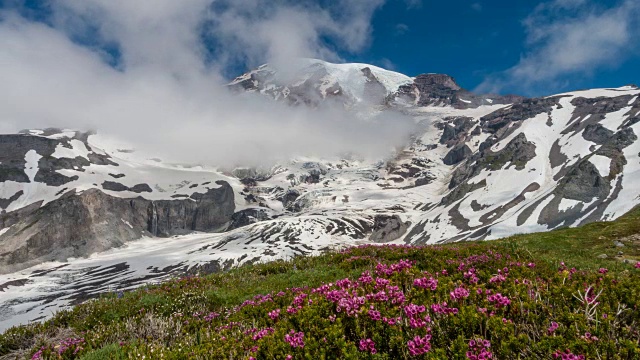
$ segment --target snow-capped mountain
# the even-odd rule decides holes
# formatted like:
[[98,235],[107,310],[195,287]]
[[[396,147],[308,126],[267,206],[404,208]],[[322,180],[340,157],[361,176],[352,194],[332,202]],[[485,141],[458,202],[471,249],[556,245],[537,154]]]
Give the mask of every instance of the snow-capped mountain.
[[436,106],[449,106],[460,109],[478,107],[482,105],[508,104],[524,99],[519,96],[478,95],[461,88],[452,77],[442,74],[422,74],[412,78],[402,74],[366,64],[351,63],[347,64],[335,64],[313,59],[304,59],[296,61],[284,72],[267,64],[234,79],[228,86],[237,91],[256,92],[292,104],[303,104],[314,106],[326,101],[336,101],[350,107],[359,105],[372,106],[376,105],[413,107]]
[[315,106],[325,101],[336,101],[348,106],[352,106],[363,103],[367,105],[383,105],[388,97],[398,90],[401,86],[413,84],[413,80],[408,76],[366,64],[334,64],[312,59],[301,59],[291,64],[284,74],[281,70],[266,64],[235,79],[228,86],[232,89],[238,91],[256,92],[293,104],[303,104]]
[[50,129],[0,136],[0,273],[0,327],[50,316],[50,309],[58,309],[111,289],[126,289],[175,274],[201,270],[214,271],[245,263],[312,254],[328,249],[366,242],[395,242],[417,244],[500,238],[511,234],[548,230],[618,217],[640,203],[640,124],[640,89],[633,86],[611,89],[594,89],[532,99],[515,96],[476,95],[463,89],[448,75],[424,74],[413,78],[365,64],[332,64],[315,60],[305,60],[284,75],[268,64],[237,78],[228,85],[232,91],[257,93],[292,105],[317,107],[331,102],[359,112],[373,107],[377,111],[400,111],[414,118],[420,129],[404,149],[387,161],[374,163],[351,159],[294,159],[269,169],[242,168],[230,170],[169,164],[143,155],[100,135]]

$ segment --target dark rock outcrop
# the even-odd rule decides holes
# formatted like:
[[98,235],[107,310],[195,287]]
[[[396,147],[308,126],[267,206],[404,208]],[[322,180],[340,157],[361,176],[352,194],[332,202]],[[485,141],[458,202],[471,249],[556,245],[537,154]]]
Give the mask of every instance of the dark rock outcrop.
[[8,231],[0,237],[0,272],[15,271],[45,261],[56,260],[63,261],[70,257],[80,257],[122,245],[126,242],[140,237],[144,234],[165,237],[192,231],[212,232],[225,230],[232,220],[235,207],[233,190],[227,182],[219,181],[219,188],[211,189],[195,199],[152,201],[140,197],[131,199],[112,197],[97,189],[88,190],[80,194],[71,191],[56,201],[51,202],[42,207],[38,204],[9,213],[0,215],[0,224],[2,228],[11,227]]
[[594,199],[592,198],[604,199],[609,193],[611,189],[611,185],[599,172],[595,165],[588,161],[581,161],[569,171],[565,177],[561,179],[558,186],[554,192],[567,199],[576,200],[587,203]]
[[231,171],[232,175],[241,180],[244,184],[250,183],[255,185],[256,183],[261,181],[265,181],[271,178],[273,174],[272,170],[252,167],[253,168],[236,168]]
[[500,129],[503,129],[507,126],[515,122],[517,123],[534,117],[540,114],[545,113],[550,114],[554,106],[558,106],[561,95],[556,97],[524,99],[507,107],[498,110],[481,118],[480,121],[484,131],[501,136],[502,134],[498,133]]
[[102,188],[106,190],[118,192],[128,191],[129,189],[130,188],[120,183],[111,181],[104,181],[102,184]]
[[422,74],[415,77],[413,83],[400,86],[396,93],[390,95],[387,103],[392,104],[399,100],[406,103],[414,104],[418,106],[452,106],[459,109],[470,108],[475,108],[482,105],[497,104],[510,104],[522,100],[522,97],[513,95],[502,96],[494,95],[477,95],[461,88],[452,77],[444,74]]
[[[616,97],[602,97],[592,98],[576,97],[570,102],[576,107],[569,122],[570,125],[561,133],[563,134],[578,133],[586,129],[588,126],[600,123],[605,118],[607,114],[621,110],[629,105],[633,98],[630,94]],[[632,108],[627,115],[633,114],[637,115],[640,110],[640,102],[637,101],[632,104]],[[630,116],[626,123],[622,124],[620,128],[629,126],[629,121],[633,121],[633,116]]]
[[106,190],[117,192],[121,192],[128,191],[138,193],[148,192],[149,193],[153,191],[148,184],[138,184],[132,187],[129,187],[117,182],[109,181],[104,181],[102,184],[102,188]]
[[38,164],[38,170],[33,181],[44,183],[50,186],[60,186],[76,180],[79,176],[66,176],[57,171],[62,170],[84,171],[84,167],[91,165],[118,165],[109,159],[108,155],[100,154],[90,151],[87,156],[89,160],[83,157],[67,158],[56,158],[52,156],[55,152],[57,147],[60,146],[71,149],[70,140],[78,140],[83,142],[89,150],[87,139],[90,133],[76,132],[73,138],[50,139],[43,136],[61,131],[57,129],[46,129],[42,136],[38,136],[24,133],[12,135],[0,135],[0,182],[11,181],[26,183],[30,181],[25,172],[26,156],[28,152],[35,151],[39,157]]
[[515,137],[500,151],[494,152],[488,148],[484,149],[470,157],[463,165],[458,167],[454,172],[448,188],[452,189],[478,175],[483,169],[490,170],[497,170],[503,168],[507,163],[509,167],[514,166],[518,170],[522,170],[528,162],[534,158],[536,154],[535,151],[536,147],[533,143],[528,141],[524,133],[520,133]]
[[300,192],[294,189],[289,189],[281,195],[277,197],[277,200],[281,201],[285,209],[289,210],[290,211],[296,211],[299,209],[296,209],[294,205],[296,200],[300,197]]
[[459,163],[468,158],[472,154],[472,150],[465,144],[460,144],[455,147],[449,151],[446,155],[443,160],[444,164],[449,165],[454,165]]
[[471,118],[467,117],[454,117],[452,118],[445,118],[445,123],[443,123],[438,127],[442,128],[443,132],[439,142],[444,145],[451,147],[455,145],[466,141],[470,133],[472,128],[476,125],[477,121],[475,121]]
[[600,124],[591,124],[586,126],[584,131],[583,131],[582,135],[585,140],[593,142],[600,145],[606,142],[614,133],[614,132],[606,128]]
[[269,215],[267,210],[258,208],[251,208],[234,213],[231,219],[231,222],[226,230],[232,230],[259,222],[264,221],[269,219]]
[[371,240],[378,243],[383,243],[392,241],[398,239],[406,233],[410,225],[410,222],[403,222],[398,215],[394,215],[390,216],[386,215],[375,215],[373,229],[370,239]]
[[131,192],[140,193],[146,192],[149,193],[153,191],[149,185],[144,183],[142,184],[138,184],[134,186],[129,189]]
[[17,200],[24,194],[24,190],[20,190],[8,198],[0,198],[0,209],[6,209],[12,203]]

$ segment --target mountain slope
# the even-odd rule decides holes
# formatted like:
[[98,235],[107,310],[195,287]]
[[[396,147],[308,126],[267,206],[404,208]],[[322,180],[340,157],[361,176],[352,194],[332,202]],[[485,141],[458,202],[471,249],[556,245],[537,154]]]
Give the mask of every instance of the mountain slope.
[[[330,349],[336,357],[349,352],[356,358],[369,358],[367,351],[357,351],[360,339],[373,338],[378,353],[401,358],[398,352],[426,326],[433,330],[429,354],[446,358],[465,355],[468,340],[479,336],[490,341],[494,357],[546,358],[569,349],[574,353],[597,357],[606,353],[609,358],[633,358],[640,352],[637,341],[638,312],[621,310],[638,306],[640,270],[633,267],[640,257],[640,211],[637,209],[613,222],[602,222],[576,228],[527,235],[491,242],[458,243],[432,247],[366,246],[322,255],[241,267],[224,273],[170,280],[158,285],[124,294],[111,293],[56,316],[52,321],[9,330],[0,336],[0,356],[7,354],[8,358],[28,358],[42,348],[50,352],[66,338],[73,336],[85,340],[76,355],[83,359],[106,358],[136,354],[152,357],[159,352],[177,357],[240,357],[271,358],[283,350],[294,356]],[[598,314],[608,314],[595,321],[584,310],[582,295],[591,285],[595,290],[590,296],[598,295]],[[294,348],[282,341],[291,329],[304,332],[305,348]],[[411,304],[426,307],[421,317],[426,323],[411,321]],[[509,305],[497,306],[487,298],[497,292],[511,300]],[[438,309],[444,300],[447,307],[458,314],[442,314]],[[181,331],[158,331],[158,324],[174,329]],[[623,248],[627,264],[615,254]],[[401,320],[394,325],[386,320],[400,316]],[[362,299],[362,304],[353,304],[356,299]],[[587,332],[599,340],[583,335]]]
[[617,218],[640,203],[639,89],[635,87],[586,90],[533,99],[510,96],[475,95],[463,89],[448,75],[422,74],[413,78],[364,64],[333,64],[307,59],[284,75],[267,64],[230,82],[231,90],[253,92],[296,106],[342,106],[358,116],[382,112],[400,112],[412,118],[418,126],[410,142],[390,158],[375,162],[354,158],[296,158],[267,169],[222,169],[166,163],[99,135],[52,129],[0,136],[0,273],[0,320],[21,322],[45,316],[51,306],[63,307],[112,287],[131,288],[172,275],[202,270],[213,271],[243,264],[318,253],[331,249],[372,242],[422,244],[498,238],[518,233],[544,231]]

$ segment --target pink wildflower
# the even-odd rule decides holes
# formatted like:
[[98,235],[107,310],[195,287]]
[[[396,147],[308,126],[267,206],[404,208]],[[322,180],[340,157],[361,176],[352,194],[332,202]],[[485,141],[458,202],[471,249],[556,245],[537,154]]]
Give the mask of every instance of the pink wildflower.
[[289,334],[285,335],[285,341],[291,346],[294,348],[304,348],[305,345],[304,340],[304,334],[305,333],[301,332],[296,333],[294,330],[290,330]]
[[428,334],[423,337],[417,336],[412,340],[408,341],[407,345],[408,345],[410,356],[418,356],[426,353],[431,350],[431,343],[430,345],[431,336],[432,335]]
[[359,343],[359,350],[363,352],[368,352],[372,354],[376,354],[378,352],[375,348],[375,343],[370,339],[361,339]]

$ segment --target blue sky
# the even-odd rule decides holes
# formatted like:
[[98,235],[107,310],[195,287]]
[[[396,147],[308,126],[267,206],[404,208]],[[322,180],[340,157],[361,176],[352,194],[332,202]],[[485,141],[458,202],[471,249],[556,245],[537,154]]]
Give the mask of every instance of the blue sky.
[[[511,1],[497,0],[472,1],[466,0],[432,1],[424,0],[417,6],[409,6],[401,1],[389,2],[377,11],[373,19],[373,34],[370,48],[355,56],[348,56],[349,60],[368,62],[394,67],[397,71],[410,75],[426,72],[446,73],[453,76],[464,88],[475,89],[489,77],[496,76],[518,64],[521,58],[531,52],[535,52],[536,48],[527,44],[528,33],[524,21],[535,13],[535,9],[546,2],[526,0]],[[517,83],[504,86],[499,91],[525,93],[532,95],[543,95],[571,89],[620,86],[632,83],[640,84],[640,54],[637,45],[626,44],[621,46],[623,54],[601,62],[595,61],[574,72],[569,71],[559,74],[548,82],[529,87]],[[560,14],[549,14],[549,21],[565,22],[571,20],[585,18],[585,11],[600,15],[611,9],[621,6],[622,1],[586,1],[583,6]],[[637,23],[632,23],[627,30],[633,42],[640,42],[640,34]],[[584,31],[588,33],[593,30],[586,24]],[[603,45],[602,51],[608,51]]]
[[[640,82],[640,0],[549,0],[545,1],[463,0],[434,1],[428,0],[185,0],[184,9],[198,9],[200,18],[191,19],[200,33],[202,63],[228,78],[264,62],[284,63],[292,56],[318,57],[326,60],[370,63],[411,75],[429,72],[453,75],[461,86],[479,92],[514,93],[537,96],[584,88],[620,86]],[[43,23],[66,36],[76,44],[100,53],[105,64],[122,69],[135,57],[136,61],[176,63],[175,59],[154,59],[157,49],[148,47],[148,54],[127,48],[125,34],[109,27],[110,23],[145,20],[162,21],[175,27],[183,25],[167,13],[166,0],[153,3],[158,11],[141,2],[90,0],[82,2],[70,0],[3,0],[0,7],[33,23]],[[137,10],[139,17],[126,14]]]
[[426,72],[448,73],[468,88],[472,88],[479,84],[488,73],[504,70],[518,62],[526,36],[521,22],[539,2],[533,1],[493,1],[473,2],[466,0],[427,2],[418,7],[408,7],[401,2],[388,3],[374,16],[372,44],[369,49],[354,59],[364,61],[373,61],[383,65],[391,63],[398,71],[411,75]]

